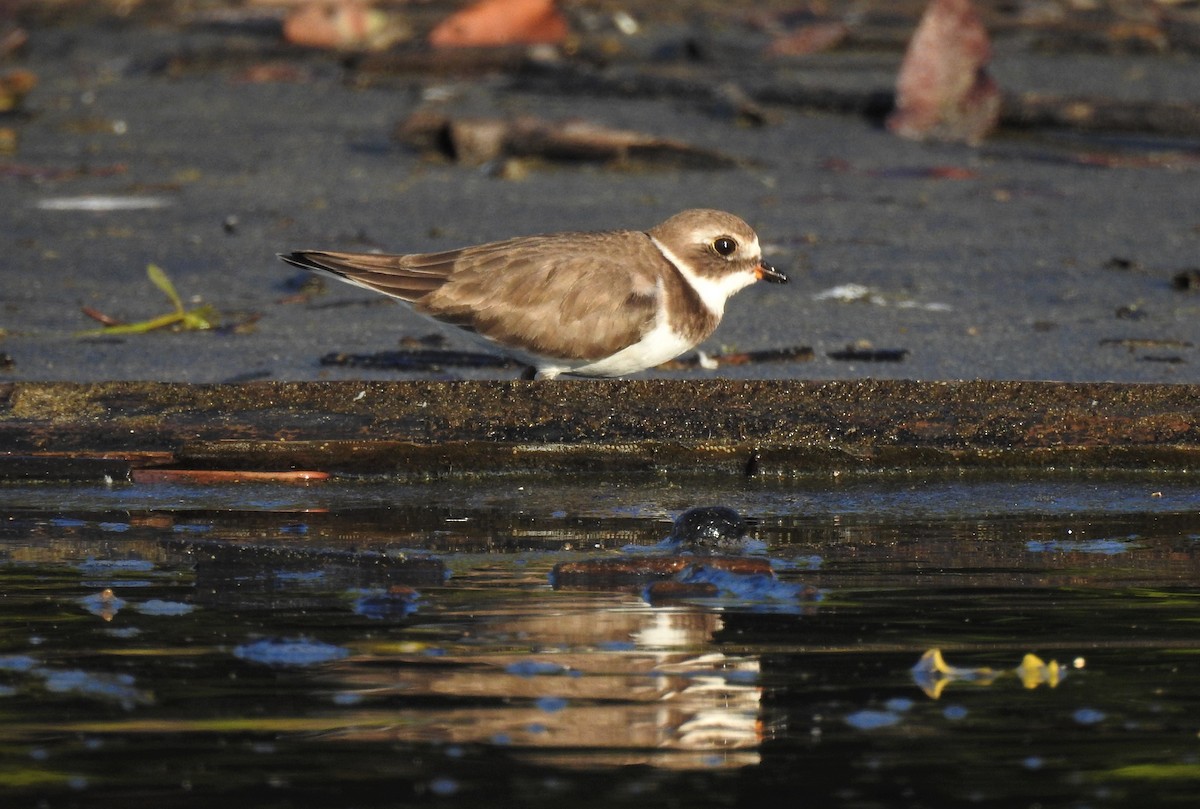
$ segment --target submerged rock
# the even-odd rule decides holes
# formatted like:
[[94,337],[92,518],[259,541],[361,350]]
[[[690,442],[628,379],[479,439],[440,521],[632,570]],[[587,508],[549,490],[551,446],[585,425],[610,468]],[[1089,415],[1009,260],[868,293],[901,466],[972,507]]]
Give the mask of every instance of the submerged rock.
[[663,543],[677,550],[695,553],[737,553],[744,550],[749,522],[734,509],[722,506],[690,508],[675,520],[672,531]]

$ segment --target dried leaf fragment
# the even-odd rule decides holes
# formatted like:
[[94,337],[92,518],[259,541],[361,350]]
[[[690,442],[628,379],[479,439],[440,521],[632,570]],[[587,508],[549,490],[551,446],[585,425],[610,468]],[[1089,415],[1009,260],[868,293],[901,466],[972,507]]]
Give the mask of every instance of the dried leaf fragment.
[[931,0],[907,49],[897,80],[895,109],[887,120],[887,128],[897,135],[916,140],[937,140],[977,144],[996,127],[1000,109],[1000,92],[987,71],[990,55],[990,41],[971,0]]
[[550,121],[532,117],[502,118],[454,118],[426,111],[419,111],[396,127],[396,138],[417,149],[437,152],[465,165],[479,165],[506,157],[526,157],[554,161],[615,163],[714,169],[738,167],[750,162],[717,151],[700,148],[686,142],[631,130],[616,129],[578,118]]

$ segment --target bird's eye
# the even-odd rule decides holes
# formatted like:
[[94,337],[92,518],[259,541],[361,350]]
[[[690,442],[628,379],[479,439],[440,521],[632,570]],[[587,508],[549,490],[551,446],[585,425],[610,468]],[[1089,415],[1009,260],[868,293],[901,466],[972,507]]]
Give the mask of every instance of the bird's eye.
[[730,256],[737,250],[737,243],[733,239],[726,237],[721,237],[714,240],[712,244],[713,249],[721,256]]

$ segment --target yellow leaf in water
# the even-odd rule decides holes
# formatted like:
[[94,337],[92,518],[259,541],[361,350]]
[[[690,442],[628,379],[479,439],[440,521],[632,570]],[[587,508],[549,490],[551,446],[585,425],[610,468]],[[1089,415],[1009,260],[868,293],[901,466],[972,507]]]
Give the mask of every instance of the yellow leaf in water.
[[1052,688],[1056,687],[1065,675],[1065,669],[1056,661],[1045,662],[1039,657],[1031,653],[1027,653],[1016,670],[1017,675],[1026,689],[1033,689],[1043,684],[1047,684]]
[[947,686],[953,682],[965,682],[977,685],[990,685],[999,674],[988,667],[970,668],[950,666],[944,659],[939,649],[930,649],[925,652],[917,663],[910,670],[915,683],[932,699],[938,699]]

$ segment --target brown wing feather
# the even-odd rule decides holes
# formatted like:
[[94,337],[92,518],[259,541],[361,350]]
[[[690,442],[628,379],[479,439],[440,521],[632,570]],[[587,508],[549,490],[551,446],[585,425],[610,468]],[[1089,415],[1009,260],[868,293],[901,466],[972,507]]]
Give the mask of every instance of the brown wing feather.
[[417,311],[472,330],[499,343],[544,356],[567,360],[590,360],[605,357],[638,341],[655,323],[661,289],[658,280],[658,269],[666,261],[645,234],[630,232],[564,234],[512,240],[503,250],[490,245],[462,250],[456,268],[445,284],[414,304]]
[[311,270],[333,274],[344,280],[412,303],[418,312],[476,332],[499,343],[563,360],[599,359],[636,342],[654,326],[660,294],[659,270],[669,265],[645,233],[626,231],[601,233],[571,233],[526,237],[436,253],[401,255],[366,254],[325,251],[302,251],[279,256],[287,262]]
[[422,255],[391,255],[320,251],[300,251],[279,256],[284,261],[309,270],[331,274],[351,283],[410,302],[414,301],[442,285],[453,270],[456,252]]

